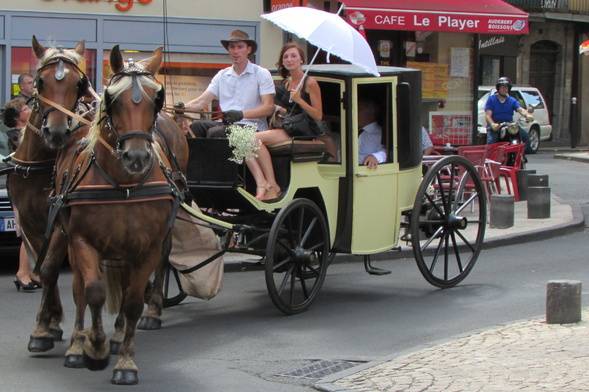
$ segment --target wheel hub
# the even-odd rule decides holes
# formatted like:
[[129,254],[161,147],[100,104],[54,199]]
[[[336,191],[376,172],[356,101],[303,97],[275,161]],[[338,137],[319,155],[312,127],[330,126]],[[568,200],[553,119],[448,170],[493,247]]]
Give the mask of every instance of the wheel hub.
[[468,222],[466,217],[458,216],[459,215],[450,214],[448,218],[447,224],[449,228],[456,229],[464,230],[467,226]]
[[310,260],[311,254],[313,254],[309,251],[299,246],[297,246],[294,250],[293,260],[294,262],[299,264],[303,264]]

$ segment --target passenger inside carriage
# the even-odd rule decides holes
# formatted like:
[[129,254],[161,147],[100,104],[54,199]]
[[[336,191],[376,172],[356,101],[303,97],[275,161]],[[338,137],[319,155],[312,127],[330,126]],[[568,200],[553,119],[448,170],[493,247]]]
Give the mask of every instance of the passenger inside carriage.
[[379,163],[384,163],[387,159],[387,155],[385,147],[382,143],[382,127],[378,120],[380,116],[381,109],[379,104],[375,95],[364,92],[359,94],[358,105],[358,161],[360,165],[364,165],[373,170],[378,167]]

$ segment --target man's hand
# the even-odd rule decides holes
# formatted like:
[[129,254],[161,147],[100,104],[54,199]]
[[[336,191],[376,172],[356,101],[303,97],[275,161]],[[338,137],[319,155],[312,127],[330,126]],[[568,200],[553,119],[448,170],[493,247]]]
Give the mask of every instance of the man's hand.
[[239,121],[243,119],[243,112],[238,110],[230,110],[222,113],[223,115],[223,122],[226,124],[231,124]]
[[500,123],[495,123],[495,122],[491,124],[491,129],[494,131],[498,131],[500,127]]
[[376,169],[378,165],[378,161],[374,155],[368,155],[364,160],[363,164],[368,167],[368,169],[372,170]]

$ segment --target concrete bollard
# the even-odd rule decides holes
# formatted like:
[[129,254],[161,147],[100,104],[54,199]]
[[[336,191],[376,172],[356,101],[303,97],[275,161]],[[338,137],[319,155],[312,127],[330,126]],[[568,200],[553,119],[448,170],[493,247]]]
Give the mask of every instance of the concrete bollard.
[[520,199],[520,201],[527,200],[528,177],[528,176],[532,174],[536,174],[536,170],[534,170],[522,169],[517,172],[517,180]]
[[491,195],[490,206],[490,227],[502,229],[512,227],[514,224],[514,195],[506,195],[497,194]]
[[581,302],[582,282],[575,280],[552,280],[547,283],[546,298],[546,322],[549,324],[563,324],[580,322],[582,317]]
[[527,219],[539,219],[550,218],[551,207],[550,192],[550,187],[528,187],[527,214]]
[[527,183],[528,187],[548,187],[549,185],[549,179],[548,175],[544,175],[530,174],[532,175],[528,175]]

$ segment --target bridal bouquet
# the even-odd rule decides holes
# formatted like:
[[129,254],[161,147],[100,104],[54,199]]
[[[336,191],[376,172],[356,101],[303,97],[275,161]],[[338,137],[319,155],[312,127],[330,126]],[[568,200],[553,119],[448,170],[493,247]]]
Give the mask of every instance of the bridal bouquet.
[[260,149],[259,142],[255,137],[256,133],[256,127],[249,125],[234,124],[227,127],[227,135],[230,147],[232,147],[233,156],[228,160],[241,164],[244,159],[255,158],[257,157],[257,151]]

